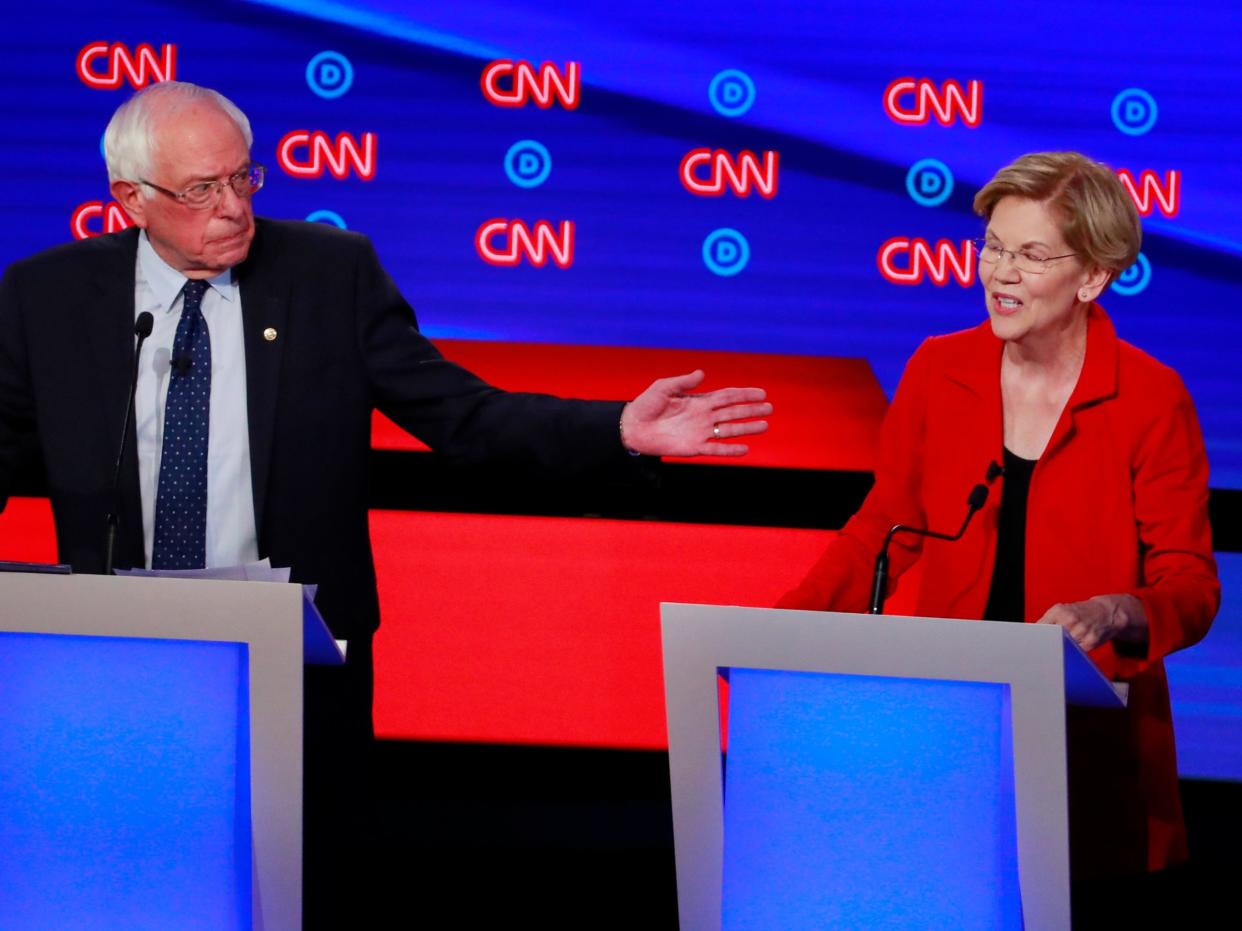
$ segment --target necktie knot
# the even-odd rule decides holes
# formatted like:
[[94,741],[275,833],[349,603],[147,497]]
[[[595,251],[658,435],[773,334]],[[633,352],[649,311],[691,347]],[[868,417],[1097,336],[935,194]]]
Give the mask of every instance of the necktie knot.
[[209,286],[207,280],[197,279],[188,279],[182,289],[184,303],[185,309],[197,309],[201,304],[203,298]]

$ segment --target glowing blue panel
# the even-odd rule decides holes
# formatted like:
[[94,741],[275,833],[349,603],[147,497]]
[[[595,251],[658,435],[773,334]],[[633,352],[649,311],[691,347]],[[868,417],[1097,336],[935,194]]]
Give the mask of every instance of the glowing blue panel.
[[1222,593],[1220,610],[1205,640],[1188,650],[1173,654],[1166,661],[1176,736],[1179,774],[1184,778],[1242,780],[1242,553],[1216,553]]
[[730,674],[728,751],[725,786],[723,928],[749,931],[841,928],[928,929],[1020,929],[1022,925],[1017,866],[1009,692],[1007,685],[734,669]]
[[244,644],[0,633],[0,900],[0,922],[7,931],[43,929],[208,929],[222,931],[251,928],[251,849],[247,651]]

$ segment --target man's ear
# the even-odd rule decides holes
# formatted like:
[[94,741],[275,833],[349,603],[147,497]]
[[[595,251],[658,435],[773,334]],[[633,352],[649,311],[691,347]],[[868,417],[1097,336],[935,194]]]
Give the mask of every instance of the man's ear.
[[146,210],[146,199],[138,184],[127,180],[116,180],[111,183],[110,190],[114,198],[124,209],[136,226],[145,229],[147,225]]

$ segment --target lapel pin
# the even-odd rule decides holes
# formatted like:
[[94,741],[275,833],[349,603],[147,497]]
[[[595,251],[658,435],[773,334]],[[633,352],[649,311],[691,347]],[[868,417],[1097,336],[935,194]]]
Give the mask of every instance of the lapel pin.
[[278,334],[276,328],[268,327],[263,332],[263,336],[266,341],[271,342],[276,340]]

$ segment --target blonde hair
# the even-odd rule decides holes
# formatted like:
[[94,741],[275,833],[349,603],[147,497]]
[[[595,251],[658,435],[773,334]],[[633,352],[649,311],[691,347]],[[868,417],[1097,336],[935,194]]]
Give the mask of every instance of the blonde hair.
[[1077,152],[1043,152],[1024,155],[1002,169],[974,197],[973,208],[978,215],[989,220],[997,204],[1005,197],[1016,197],[1044,203],[1057,219],[1060,231],[1068,247],[1081,256],[1085,264],[1110,271],[1110,284],[1137,259],[1142,239],[1140,218],[1132,199],[1112,169]]

